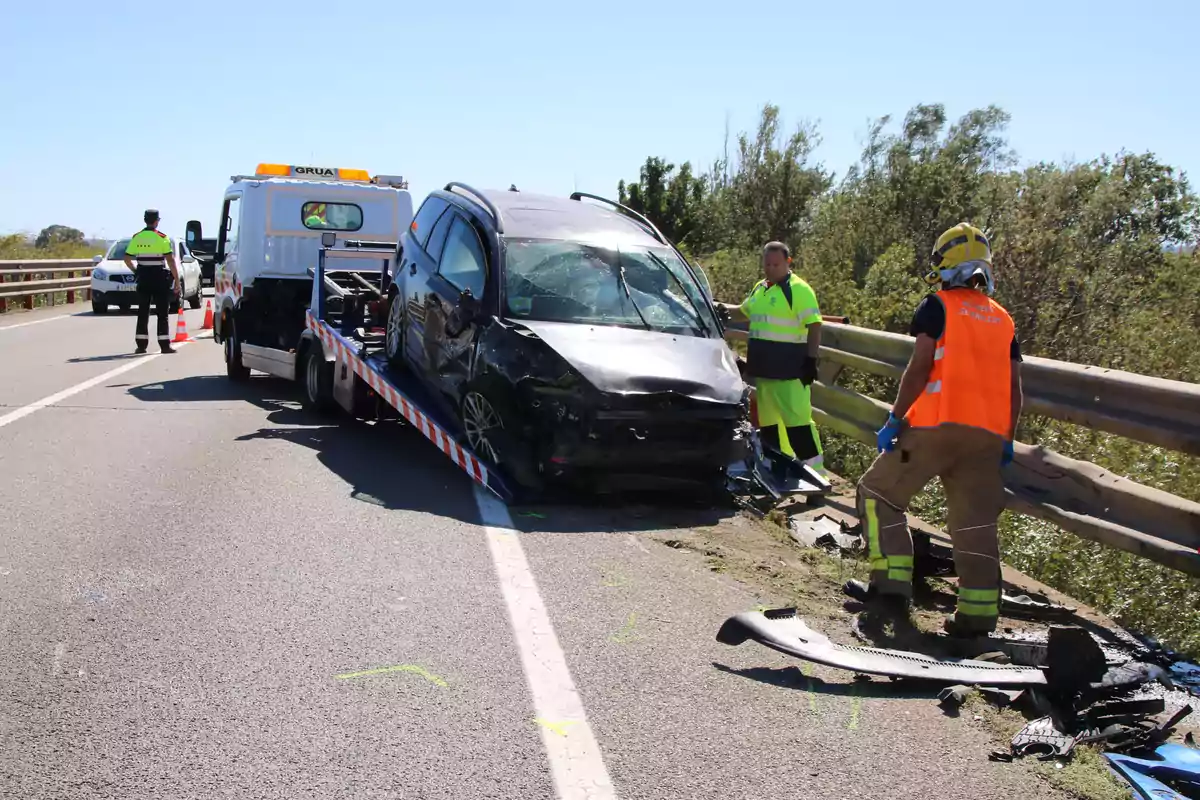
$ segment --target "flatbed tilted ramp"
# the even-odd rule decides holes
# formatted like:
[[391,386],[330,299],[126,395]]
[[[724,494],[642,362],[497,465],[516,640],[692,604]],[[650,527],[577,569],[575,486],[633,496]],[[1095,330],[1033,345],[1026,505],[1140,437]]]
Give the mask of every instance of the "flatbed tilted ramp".
[[436,404],[426,398],[427,393],[413,377],[404,372],[390,369],[382,355],[367,354],[364,344],[344,336],[328,323],[317,318],[310,309],[306,314],[306,324],[337,364],[352,370],[378,397],[436,446],[473,480],[508,504],[514,496],[496,469],[485,462],[458,441],[458,437],[450,432],[458,427],[438,413]]

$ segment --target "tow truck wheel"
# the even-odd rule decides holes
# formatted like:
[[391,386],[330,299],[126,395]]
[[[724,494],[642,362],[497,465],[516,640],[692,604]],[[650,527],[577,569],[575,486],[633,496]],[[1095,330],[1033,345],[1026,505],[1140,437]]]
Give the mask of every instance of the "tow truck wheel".
[[396,294],[392,297],[389,307],[387,320],[385,344],[385,354],[390,367],[398,367],[402,366],[404,350],[404,326],[403,301],[400,295]]
[[108,310],[108,304],[92,300],[92,309],[94,314],[106,314]]
[[333,403],[333,365],[325,360],[323,352],[319,345],[313,345],[306,355],[304,365],[304,385],[305,389],[303,404],[310,410],[324,412],[331,410]]
[[225,338],[224,343],[225,358],[227,369],[227,375],[230,380],[237,382],[243,382],[248,380],[250,376],[250,369],[242,364],[240,344],[237,328],[231,317],[227,317],[228,329],[228,334]]

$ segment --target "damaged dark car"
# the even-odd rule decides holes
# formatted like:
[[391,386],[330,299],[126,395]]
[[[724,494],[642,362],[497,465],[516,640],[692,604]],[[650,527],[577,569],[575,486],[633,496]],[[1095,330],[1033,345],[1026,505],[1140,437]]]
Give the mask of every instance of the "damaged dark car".
[[594,489],[715,488],[723,483],[726,466],[744,456],[744,442],[735,434],[746,414],[746,390],[732,352],[725,343],[705,279],[646,218],[610,200],[577,193],[568,198],[533,195],[516,191],[478,191],[458,183],[427,197],[400,245],[387,324],[386,354],[393,366],[412,370],[460,422],[469,446],[528,490],[581,482]]

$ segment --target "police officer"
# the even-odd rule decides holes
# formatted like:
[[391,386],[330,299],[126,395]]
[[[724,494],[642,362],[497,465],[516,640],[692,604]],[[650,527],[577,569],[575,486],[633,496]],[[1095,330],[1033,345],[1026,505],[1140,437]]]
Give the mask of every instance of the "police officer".
[[160,220],[159,211],[150,208],[143,213],[146,227],[131,238],[123,260],[126,266],[136,275],[139,304],[135,335],[136,353],[146,353],[149,339],[148,332],[149,312],[151,303],[155,304],[157,316],[157,339],[162,353],[175,353],[170,342],[168,316],[179,278],[177,263],[168,237],[156,229]]
[[822,469],[822,451],[811,409],[811,384],[816,380],[822,319],[815,294],[810,285],[790,270],[791,260],[789,248],[783,242],[771,241],[763,247],[763,278],[740,305],[717,303],[718,307],[730,317],[750,321],[747,357],[747,375],[754,380],[761,440],[765,446],[791,456],[816,469]]

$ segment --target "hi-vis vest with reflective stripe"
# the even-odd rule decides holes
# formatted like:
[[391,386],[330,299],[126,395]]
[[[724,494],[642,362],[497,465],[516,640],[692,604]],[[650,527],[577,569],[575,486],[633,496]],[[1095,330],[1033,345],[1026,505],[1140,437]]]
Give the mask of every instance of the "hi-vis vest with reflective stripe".
[[137,260],[139,268],[145,266],[165,266],[165,256],[171,252],[171,244],[165,234],[150,228],[146,228],[134,234],[126,248],[126,255]]
[[765,280],[758,282],[744,306],[750,323],[747,357],[747,372],[752,377],[768,379],[789,380],[798,378],[807,350],[807,324],[804,320],[818,313],[818,308],[798,308],[796,304],[815,297],[806,281],[793,274],[789,274],[788,280],[790,299],[779,285],[768,286]]
[[907,414],[907,420],[912,427],[934,427],[949,423],[978,427],[1007,439],[1011,422],[1011,345],[1015,329],[1013,321],[1005,309],[983,293],[970,289],[957,288],[936,293],[945,308],[945,328],[936,345],[933,367],[925,390]]

